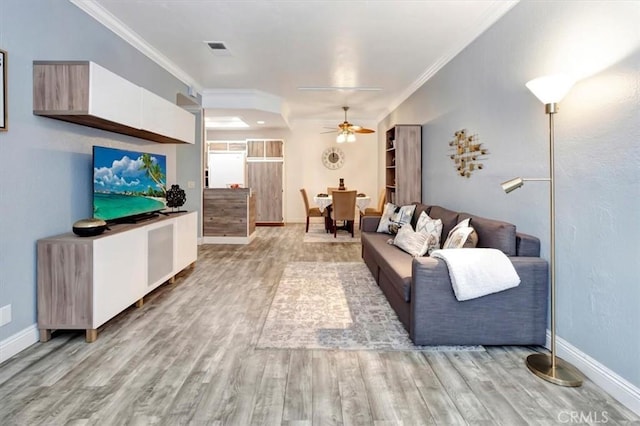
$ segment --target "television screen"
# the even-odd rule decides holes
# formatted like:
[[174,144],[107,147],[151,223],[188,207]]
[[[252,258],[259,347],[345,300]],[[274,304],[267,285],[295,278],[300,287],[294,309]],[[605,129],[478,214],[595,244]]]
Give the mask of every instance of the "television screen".
[[93,217],[109,221],[138,216],[159,211],[165,209],[166,183],[166,156],[162,155],[111,148],[93,146]]

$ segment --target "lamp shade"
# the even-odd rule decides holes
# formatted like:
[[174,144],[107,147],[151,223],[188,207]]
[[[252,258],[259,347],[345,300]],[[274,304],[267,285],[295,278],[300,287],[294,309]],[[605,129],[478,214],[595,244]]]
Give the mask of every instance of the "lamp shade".
[[352,143],[356,141],[356,138],[354,133],[349,133],[347,136],[346,140],[348,143]]
[[526,83],[526,87],[544,104],[551,104],[560,102],[572,87],[575,81],[566,75],[559,74],[536,78]]
[[347,140],[346,136],[344,132],[340,132],[342,133],[339,133],[336,139],[336,143],[343,143],[347,141]]
[[516,178],[506,181],[501,184],[503,190],[507,193],[509,193],[519,188],[523,185],[524,181],[521,177],[517,177]]

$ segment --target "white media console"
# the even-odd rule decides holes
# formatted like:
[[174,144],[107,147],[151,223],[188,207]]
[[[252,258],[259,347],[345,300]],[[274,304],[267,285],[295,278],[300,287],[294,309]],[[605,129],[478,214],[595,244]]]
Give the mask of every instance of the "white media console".
[[37,240],[38,327],[40,331],[40,341],[44,342],[50,339],[52,329],[85,329],[87,342],[93,342],[97,337],[97,328],[134,303],[140,308],[143,303],[143,297],[157,287],[167,281],[173,282],[175,275],[187,267],[194,264],[197,258],[197,211],[161,216],[141,223],[112,225],[104,234],[93,237],[79,237],[72,233]]

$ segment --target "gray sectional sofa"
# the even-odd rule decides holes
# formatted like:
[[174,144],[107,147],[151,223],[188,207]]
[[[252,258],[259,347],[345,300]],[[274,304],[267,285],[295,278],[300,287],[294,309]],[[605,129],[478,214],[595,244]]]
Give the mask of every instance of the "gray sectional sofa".
[[548,290],[548,263],[540,257],[540,242],[538,238],[517,232],[513,224],[452,211],[442,207],[417,204],[411,223],[414,228],[420,213],[425,210],[431,218],[443,220],[442,243],[451,229],[460,221],[470,217],[472,225],[477,232],[479,248],[495,248],[504,252],[510,259],[521,280],[520,286],[460,303],[454,295],[446,264],[443,260],[429,257],[414,257],[395,246],[387,243],[392,235],[376,232],[380,217],[364,217],[362,224],[362,257],[383,292],[416,345],[540,345],[545,344],[547,316]]

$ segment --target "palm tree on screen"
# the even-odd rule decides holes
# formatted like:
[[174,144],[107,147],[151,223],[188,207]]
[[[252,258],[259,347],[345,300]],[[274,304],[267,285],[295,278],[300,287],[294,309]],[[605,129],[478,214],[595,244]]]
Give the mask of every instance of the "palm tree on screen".
[[166,187],[164,183],[166,177],[158,163],[154,161],[150,154],[146,153],[141,155],[141,160],[143,164],[140,166],[139,170],[144,170],[149,178],[153,180],[162,191],[166,195]]

